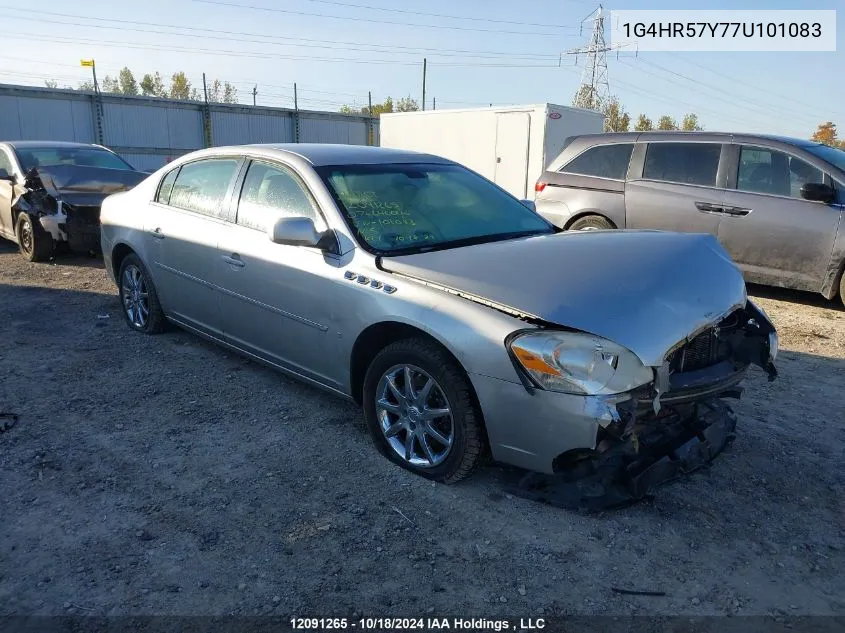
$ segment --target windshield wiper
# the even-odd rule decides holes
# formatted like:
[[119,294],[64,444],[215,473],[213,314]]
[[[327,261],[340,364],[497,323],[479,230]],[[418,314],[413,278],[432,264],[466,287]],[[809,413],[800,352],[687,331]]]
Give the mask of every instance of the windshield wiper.
[[547,234],[551,234],[551,231],[526,230],[528,231],[523,231],[476,236],[429,245],[422,245],[383,252],[379,255],[386,257],[423,253],[462,247],[509,240],[536,235]]

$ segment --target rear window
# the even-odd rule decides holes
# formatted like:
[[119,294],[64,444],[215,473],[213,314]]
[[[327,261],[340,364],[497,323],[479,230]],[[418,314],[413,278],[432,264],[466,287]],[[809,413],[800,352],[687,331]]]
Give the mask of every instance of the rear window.
[[676,183],[709,186],[716,186],[716,181],[722,145],[714,143],[669,143],[649,143],[647,150],[643,174],[643,178]]
[[621,180],[625,179],[634,145],[625,143],[599,146],[591,148],[582,153],[560,169],[561,172],[582,175]]

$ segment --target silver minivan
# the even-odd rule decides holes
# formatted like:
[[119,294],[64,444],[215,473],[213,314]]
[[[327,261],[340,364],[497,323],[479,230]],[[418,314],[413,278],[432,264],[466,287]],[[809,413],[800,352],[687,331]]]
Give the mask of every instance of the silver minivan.
[[771,136],[692,132],[649,132],[589,135],[572,138],[536,184],[536,210],[560,228],[572,230],[621,229],[654,229],[712,234],[716,236],[750,282],[816,292],[831,300],[838,294],[845,302],[845,227],[841,226],[845,196],[845,151],[806,140]]

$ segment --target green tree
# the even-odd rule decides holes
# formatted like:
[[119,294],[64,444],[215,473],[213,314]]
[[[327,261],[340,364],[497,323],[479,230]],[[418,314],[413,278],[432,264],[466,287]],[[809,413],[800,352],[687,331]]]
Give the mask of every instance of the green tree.
[[627,132],[630,128],[630,117],[621,104],[616,96],[611,96],[602,107],[602,112],[605,117],[605,132]]
[[85,91],[92,92],[95,90],[93,83],[93,81],[85,81],[79,83],[77,89],[81,91]]
[[700,125],[697,115],[693,113],[689,113],[684,116],[682,122],[682,129],[686,131],[700,131],[704,128]]
[[169,97],[173,99],[188,100],[196,98],[197,91],[194,89],[192,93],[191,83],[184,72],[180,71],[172,74],[169,92]]
[[102,81],[100,88],[103,93],[120,93],[120,86],[119,79],[106,75]]
[[671,116],[667,115],[664,115],[659,118],[657,126],[657,130],[677,130],[678,126],[675,120]]
[[651,119],[644,114],[640,114],[637,119],[634,130],[639,132],[650,131],[654,129],[653,123]]
[[420,107],[417,101],[413,99],[408,95],[407,97],[399,99],[396,104],[396,112],[404,112],[419,111]]
[[599,98],[595,89],[585,85],[580,88],[573,100],[573,106],[600,111],[602,108],[602,102]]
[[131,70],[127,67],[124,67],[119,73],[118,77],[119,87],[119,93],[126,95],[138,95],[139,93],[138,85]]
[[237,103],[237,91],[235,87],[227,81],[222,83],[219,79],[215,79],[207,85],[208,99],[209,102],[225,103]]
[[156,72],[152,75],[148,73],[144,75],[140,83],[141,94],[145,96],[160,97],[167,97],[168,93],[165,87],[162,79],[160,73]]
[[50,79],[46,80],[45,81],[45,87],[53,89],[58,88],[58,84],[56,80]]

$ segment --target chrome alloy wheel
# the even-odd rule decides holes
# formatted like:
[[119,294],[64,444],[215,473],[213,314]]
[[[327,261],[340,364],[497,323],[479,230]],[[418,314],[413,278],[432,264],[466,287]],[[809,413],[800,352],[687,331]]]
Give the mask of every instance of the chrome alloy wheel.
[[455,428],[451,408],[442,388],[430,375],[420,368],[413,365],[395,365],[383,374],[376,389],[376,415],[383,434],[393,451],[406,462],[416,467],[429,468],[440,465],[447,457],[453,445]]
[[148,290],[144,276],[141,270],[136,265],[129,265],[124,269],[121,286],[121,295],[126,313],[130,322],[137,328],[144,328],[147,324],[149,317],[149,301]]

